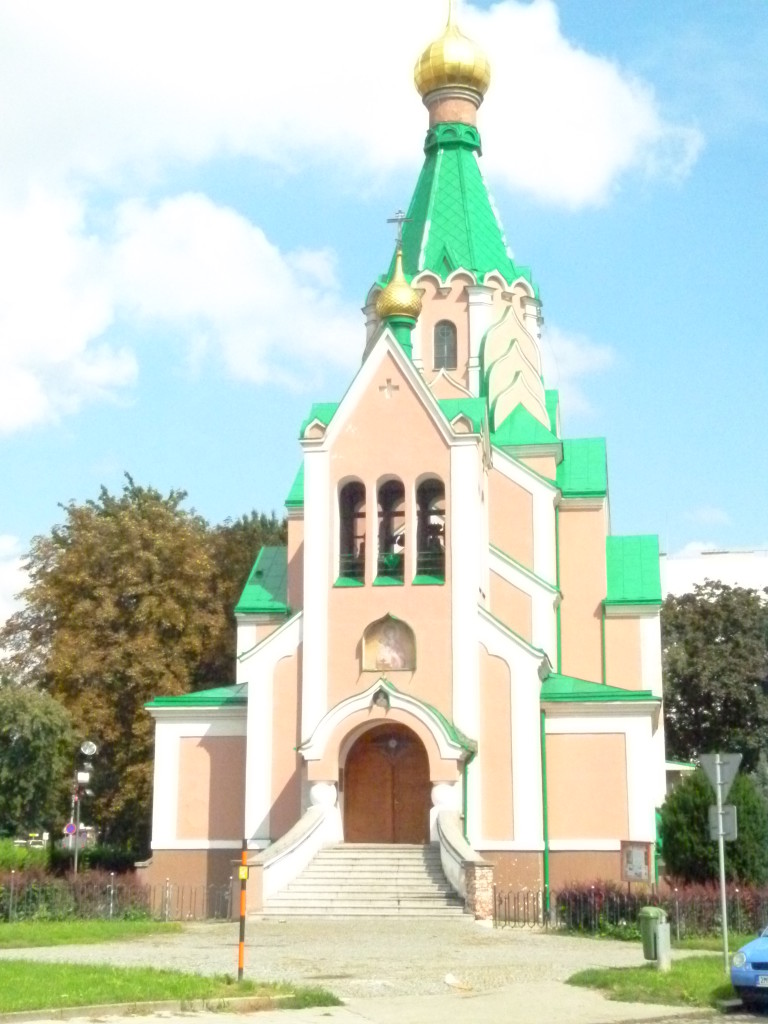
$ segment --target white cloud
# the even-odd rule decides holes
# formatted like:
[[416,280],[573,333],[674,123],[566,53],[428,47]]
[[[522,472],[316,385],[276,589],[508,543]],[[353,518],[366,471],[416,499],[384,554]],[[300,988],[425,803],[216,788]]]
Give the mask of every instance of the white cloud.
[[[443,25],[444,0],[390,0],[385,18],[378,7],[355,0],[289,0],[276,6],[224,0],[217,3],[137,0],[129,6],[84,0],[71,4],[39,0],[32,4],[0,5],[0,93],[11,98],[0,120],[0,281],[0,434],[56,420],[87,402],[128,394],[138,375],[138,326],[151,320],[185,339],[193,362],[218,353],[231,373],[254,380],[294,380],[297,354],[311,373],[327,357],[341,361],[352,329],[357,330],[350,351],[359,354],[361,319],[340,297],[334,256],[326,250],[285,252],[255,224],[202,196],[173,195],[177,170],[235,156],[313,173],[316,189],[370,189],[393,169],[417,166],[426,117],[412,86],[413,59]],[[695,133],[666,121],[649,85],[628,77],[617,64],[575,47],[563,37],[553,0],[503,0],[485,11],[464,7],[461,24],[489,53],[495,78],[480,117],[489,179],[553,203],[574,207],[606,201],[622,176],[633,169],[667,176],[685,173],[701,141]],[[169,198],[153,207],[138,196],[158,184]],[[604,351],[580,343],[581,357],[605,359]],[[569,363],[563,376],[571,385],[586,371]]]
[[161,323],[165,328],[193,337],[199,359],[202,350],[217,350],[232,376],[253,381],[276,379],[295,384],[311,365],[326,362],[348,365],[360,353],[361,319],[358,311],[346,305],[339,296],[333,257],[326,251],[283,254],[258,228],[231,209],[221,208],[201,194],[186,194],[164,202],[154,208],[138,202],[129,202],[119,209],[117,233],[111,258],[114,288],[119,302],[138,318]]
[[615,351],[608,345],[595,343],[585,336],[575,333],[566,332],[553,325],[547,325],[542,332],[541,348],[544,376],[547,386],[560,390],[561,407],[568,407],[570,415],[587,415],[593,411],[583,385],[584,378],[606,371],[615,364]]
[[0,534],[0,627],[7,618],[20,607],[20,602],[16,601],[16,596],[27,584],[27,577],[22,568],[22,561],[20,545],[18,538],[5,534]]
[[728,513],[724,510],[718,507],[712,506],[701,506],[690,511],[686,517],[689,521],[693,521],[705,526],[730,525],[731,519]]
[[723,546],[713,541],[693,540],[686,543],[684,546],[674,553],[672,557],[694,557],[703,553],[719,551]]

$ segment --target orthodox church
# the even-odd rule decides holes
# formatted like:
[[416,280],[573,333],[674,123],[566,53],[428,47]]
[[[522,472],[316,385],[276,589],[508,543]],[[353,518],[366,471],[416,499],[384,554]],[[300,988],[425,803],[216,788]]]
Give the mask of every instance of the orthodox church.
[[390,266],[372,285],[364,309],[360,367],[341,400],[313,404],[299,430],[301,465],[287,498],[288,546],[261,549],[237,606],[237,684],[150,702],[156,730],[151,878],[199,884],[227,880],[245,839],[252,870],[248,904],[258,910],[301,874],[321,849],[339,844],[432,845],[451,884],[481,917],[480,887],[552,889],[574,880],[653,878],[656,809],[666,794],[659,616],[661,601],[658,538],[611,534],[605,439],[562,436],[558,393],[543,380],[539,345],[542,305],[530,270],[514,261],[483,176],[477,114],[490,81],[489,62],[450,17],[444,32],[417,60],[414,80],[428,113],[423,165],[406,214],[397,214],[398,241]]

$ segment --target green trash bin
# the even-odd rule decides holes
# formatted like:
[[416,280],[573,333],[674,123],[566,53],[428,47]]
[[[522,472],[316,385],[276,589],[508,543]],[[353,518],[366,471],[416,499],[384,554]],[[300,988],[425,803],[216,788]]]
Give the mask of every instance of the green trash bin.
[[648,960],[658,960],[658,926],[667,922],[667,914],[662,908],[654,906],[647,906],[640,909],[638,916],[639,927],[642,941],[644,958]]

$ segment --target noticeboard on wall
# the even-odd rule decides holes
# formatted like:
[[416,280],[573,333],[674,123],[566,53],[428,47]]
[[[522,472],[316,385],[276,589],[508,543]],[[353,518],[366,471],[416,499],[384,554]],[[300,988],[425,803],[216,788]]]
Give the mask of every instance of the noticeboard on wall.
[[643,882],[647,883],[651,881],[651,844],[643,842],[621,841],[621,876],[623,881],[632,882]]

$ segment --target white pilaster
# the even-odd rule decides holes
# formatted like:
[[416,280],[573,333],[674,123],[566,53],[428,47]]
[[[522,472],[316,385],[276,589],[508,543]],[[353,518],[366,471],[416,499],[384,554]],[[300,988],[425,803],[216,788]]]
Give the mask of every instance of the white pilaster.
[[327,450],[305,450],[305,482],[304,629],[303,634],[304,646],[302,690],[302,736],[310,736],[317,722],[327,711],[327,687],[328,655],[327,651],[330,554],[331,503],[334,497],[330,492],[329,454]]
[[493,288],[483,285],[467,285],[468,307],[469,353],[469,367],[468,382],[470,391],[475,397],[480,395],[480,346],[485,333],[491,324],[493,316]]
[[453,445],[451,449],[450,520],[449,525],[451,561],[453,677],[453,719],[457,726],[469,736],[477,736],[479,728],[478,699],[477,610],[479,600],[481,548],[483,535],[480,511],[480,453],[476,442]]

